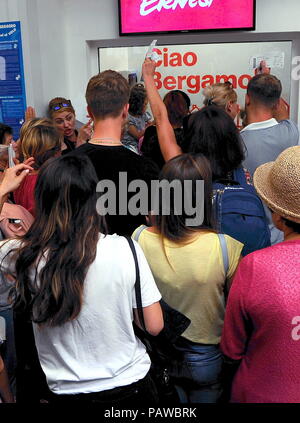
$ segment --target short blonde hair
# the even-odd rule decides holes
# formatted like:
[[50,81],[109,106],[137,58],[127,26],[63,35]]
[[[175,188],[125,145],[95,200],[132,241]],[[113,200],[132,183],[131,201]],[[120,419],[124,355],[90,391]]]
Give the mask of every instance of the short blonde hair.
[[25,122],[22,126],[20,130],[20,142],[21,140],[21,143],[24,138],[25,134],[28,129],[38,125],[44,125],[54,127],[53,123],[50,119],[46,118],[41,118],[37,117],[37,118],[30,119],[26,121]]
[[205,98],[203,102],[204,106],[215,105],[226,110],[226,107],[229,102],[233,102],[233,103],[237,102],[237,94],[232,85],[228,80],[227,82],[223,83],[218,83],[208,86],[203,90],[203,94]]
[[36,118],[28,121],[22,126],[20,133],[21,150],[24,160],[29,159],[27,158],[32,157],[36,160],[32,166],[36,169],[40,168],[42,164],[61,150],[62,136],[55,128],[53,124],[49,119],[43,118]]

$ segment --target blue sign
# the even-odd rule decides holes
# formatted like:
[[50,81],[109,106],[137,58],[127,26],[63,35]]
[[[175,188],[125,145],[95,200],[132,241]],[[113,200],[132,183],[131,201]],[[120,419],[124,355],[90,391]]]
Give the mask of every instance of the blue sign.
[[24,122],[24,115],[26,107],[26,100],[22,48],[20,21],[12,22],[0,23],[0,122],[7,124],[13,128],[14,136],[14,140],[19,137],[20,128]]

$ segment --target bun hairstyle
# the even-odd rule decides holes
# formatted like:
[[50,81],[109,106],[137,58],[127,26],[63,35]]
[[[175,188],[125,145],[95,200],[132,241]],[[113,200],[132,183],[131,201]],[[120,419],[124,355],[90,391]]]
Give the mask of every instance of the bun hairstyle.
[[237,96],[236,92],[233,88],[233,85],[228,81],[224,83],[217,83],[206,87],[203,91],[204,98],[203,105],[208,106],[214,105],[226,109],[228,102],[233,102],[233,103],[237,102]]

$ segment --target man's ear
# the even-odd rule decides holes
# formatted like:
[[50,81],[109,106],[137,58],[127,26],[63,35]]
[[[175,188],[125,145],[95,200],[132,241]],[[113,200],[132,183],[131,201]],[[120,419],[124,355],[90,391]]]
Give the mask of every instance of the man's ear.
[[94,119],[95,121],[94,116],[90,108],[90,106],[87,106],[87,113],[90,118],[94,121]]
[[249,106],[251,102],[250,99],[249,95],[246,93],[245,98],[245,105],[248,106]]
[[129,104],[126,104],[123,109],[122,112],[122,117],[124,120],[127,119],[128,116]]
[[280,100],[282,99],[278,99],[278,101],[274,104],[273,109],[273,110],[278,111],[280,109],[281,105],[281,101]]

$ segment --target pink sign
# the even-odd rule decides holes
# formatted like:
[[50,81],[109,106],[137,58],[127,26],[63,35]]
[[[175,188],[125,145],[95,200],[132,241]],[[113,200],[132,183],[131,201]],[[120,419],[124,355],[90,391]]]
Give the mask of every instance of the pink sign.
[[121,34],[145,33],[152,32],[206,30],[227,29],[254,29],[254,10],[255,0],[119,0],[120,6],[120,10]]

